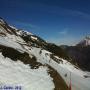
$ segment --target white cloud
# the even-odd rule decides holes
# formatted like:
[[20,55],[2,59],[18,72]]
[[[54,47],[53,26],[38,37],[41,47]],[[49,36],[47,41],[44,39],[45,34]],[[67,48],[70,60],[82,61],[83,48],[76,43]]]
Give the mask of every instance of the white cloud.
[[66,28],[64,29],[60,31],[59,30],[59,34],[63,35],[67,35],[68,33],[68,28]]
[[41,28],[37,26],[27,22],[19,21],[14,21],[16,25],[22,26],[20,27],[23,28],[28,28],[38,30]]
[[70,11],[73,16],[78,16],[86,19],[90,19],[90,14],[84,12],[78,11],[71,11],[73,10]]
[[[70,9],[63,8],[59,7],[53,7],[56,8],[50,11],[50,12],[54,14],[59,14],[57,15],[66,16],[64,15],[69,16],[78,17],[84,19],[89,19],[90,21],[90,14],[86,12],[78,10]],[[59,11],[59,12],[58,13],[58,11]]]

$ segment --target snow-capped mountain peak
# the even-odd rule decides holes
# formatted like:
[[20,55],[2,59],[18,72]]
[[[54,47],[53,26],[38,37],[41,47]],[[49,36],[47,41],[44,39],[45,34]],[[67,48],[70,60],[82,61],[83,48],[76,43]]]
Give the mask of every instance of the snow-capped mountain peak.
[[88,36],[86,36],[86,37],[76,45],[81,46],[89,46],[90,44],[90,37]]
[[90,37],[88,36],[85,38],[86,42],[86,46],[90,45]]

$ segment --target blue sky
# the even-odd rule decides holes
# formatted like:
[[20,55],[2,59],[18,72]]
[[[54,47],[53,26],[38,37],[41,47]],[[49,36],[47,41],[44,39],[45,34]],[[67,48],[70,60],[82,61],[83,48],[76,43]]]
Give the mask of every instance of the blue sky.
[[20,29],[24,29],[33,33],[40,36],[41,37],[46,40],[50,42],[56,43],[56,44],[60,45],[62,44],[73,45],[75,44],[82,39],[87,35],[90,35],[90,0],[0,0],[0,16],[4,18],[9,23]]

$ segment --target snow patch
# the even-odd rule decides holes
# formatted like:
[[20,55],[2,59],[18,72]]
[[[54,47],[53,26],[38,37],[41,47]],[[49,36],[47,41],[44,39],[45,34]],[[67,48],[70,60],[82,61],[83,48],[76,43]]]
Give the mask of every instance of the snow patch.
[[[72,86],[72,90],[90,90],[90,78],[86,78],[83,76],[88,74],[87,73],[79,69],[75,68],[76,67],[67,61],[63,59],[56,56],[57,58],[63,61],[63,63],[59,63],[59,64],[52,59],[51,59],[49,55],[50,53],[49,52],[45,50],[41,50],[40,48],[31,47],[33,48],[30,50],[30,53],[34,54],[37,58],[37,61],[42,63],[43,64],[47,64],[54,68],[62,77],[65,81],[67,84],[68,86],[70,82],[70,72],[71,72]],[[45,53],[48,53],[48,56],[45,55]],[[41,55],[40,52],[39,54],[40,50],[42,51]],[[65,77],[65,74],[67,74],[67,77]]]
[[37,40],[37,37],[31,36],[31,39],[36,40]]
[[47,72],[47,68],[45,67],[41,67],[37,69],[30,69],[29,65],[26,65],[21,62],[22,61],[18,61],[16,62],[11,60],[11,59],[3,57],[3,56],[0,52],[0,85],[4,85],[17,86],[21,86],[22,88],[22,90],[52,90],[54,89],[54,85],[52,80],[53,80]]

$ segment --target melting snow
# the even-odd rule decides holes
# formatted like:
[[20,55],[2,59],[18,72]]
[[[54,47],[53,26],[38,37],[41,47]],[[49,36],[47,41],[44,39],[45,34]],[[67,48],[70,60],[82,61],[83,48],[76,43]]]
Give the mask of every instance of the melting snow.
[[25,51],[23,47],[18,43],[12,40],[7,37],[4,37],[0,36],[0,45],[5,45],[3,46],[11,47],[18,50],[19,51]]
[[37,37],[32,36],[30,37],[34,40],[37,40]]
[[5,59],[1,53],[0,54],[0,84],[1,86],[5,85],[16,86],[21,86],[22,88],[22,90],[52,90],[54,89],[54,85],[52,80],[53,80],[47,72],[47,68],[45,67],[41,67],[37,69],[30,69],[29,65],[26,65],[19,61],[16,62],[11,60],[12,59],[6,58]]
[[[50,52],[46,51],[47,50],[42,50],[42,53],[41,54],[39,53],[41,49],[40,48],[36,48],[34,47],[29,51],[36,56],[38,60],[38,62],[40,62],[44,64],[48,64],[56,70],[58,71],[58,72],[66,82],[67,84],[68,85],[69,85],[70,79],[70,71],[71,73],[72,77],[71,75],[72,83],[72,90],[90,90],[90,78],[86,78],[83,76],[89,74],[79,69],[75,68],[75,66],[65,60],[61,58],[58,58],[64,62],[59,64],[52,59],[50,57]],[[45,53],[48,53],[48,56],[45,55]],[[65,77],[65,74],[67,74],[67,77]]]

